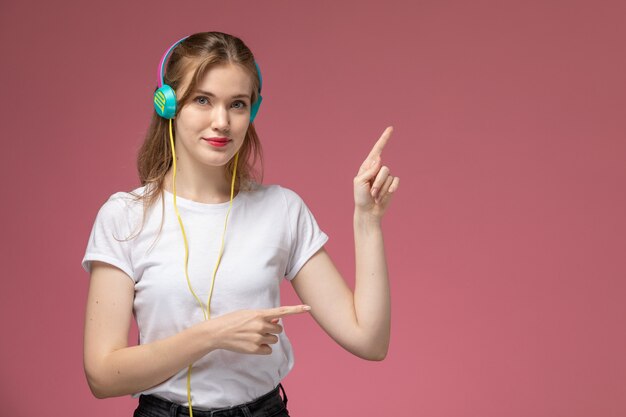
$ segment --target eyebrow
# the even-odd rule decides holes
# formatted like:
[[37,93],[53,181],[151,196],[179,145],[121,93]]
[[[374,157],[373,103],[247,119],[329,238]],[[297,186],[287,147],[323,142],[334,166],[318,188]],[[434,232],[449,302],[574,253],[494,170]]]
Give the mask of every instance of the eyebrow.
[[[239,94],[231,96],[231,99],[245,98],[250,99],[251,97],[250,95],[242,94]],[[214,94],[209,92],[200,90],[196,90],[196,93],[202,94],[211,97],[216,97]]]

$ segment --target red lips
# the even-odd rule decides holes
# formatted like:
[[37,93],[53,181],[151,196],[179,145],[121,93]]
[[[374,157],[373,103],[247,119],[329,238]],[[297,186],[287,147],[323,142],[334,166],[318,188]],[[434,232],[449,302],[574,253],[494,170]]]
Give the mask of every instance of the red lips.
[[211,138],[202,138],[205,140],[212,142],[222,142],[224,143],[230,141],[230,139],[226,137],[213,137]]
[[203,140],[207,141],[209,144],[215,147],[222,147],[226,145],[230,140],[229,138],[219,137],[215,137],[213,138],[203,138]]

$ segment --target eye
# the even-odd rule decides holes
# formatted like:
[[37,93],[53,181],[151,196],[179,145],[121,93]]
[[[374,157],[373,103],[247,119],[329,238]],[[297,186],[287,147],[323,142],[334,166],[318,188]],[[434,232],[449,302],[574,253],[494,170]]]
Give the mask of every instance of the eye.
[[207,97],[205,96],[197,96],[199,97],[195,97],[194,100],[195,102],[201,105],[204,105],[209,104],[209,101]]
[[238,100],[233,103],[233,107],[237,109],[243,109],[247,106],[245,102],[240,100]]

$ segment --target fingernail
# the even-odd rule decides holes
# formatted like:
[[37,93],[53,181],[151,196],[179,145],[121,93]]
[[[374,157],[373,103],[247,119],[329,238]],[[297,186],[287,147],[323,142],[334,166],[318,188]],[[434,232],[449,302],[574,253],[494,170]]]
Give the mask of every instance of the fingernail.
[[307,305],[304,305],[303,308],[303,310],[307,311],[311,310],[311,307]]
[[371,193],[372,197],[375,198],[378,192],[378,188],[372,188]]

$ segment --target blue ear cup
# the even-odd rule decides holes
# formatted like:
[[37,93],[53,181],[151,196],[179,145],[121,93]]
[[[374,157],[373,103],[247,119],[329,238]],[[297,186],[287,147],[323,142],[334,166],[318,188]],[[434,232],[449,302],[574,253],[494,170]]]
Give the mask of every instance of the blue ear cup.
[[259,79],[259,92],[257,100],[252,104],[251,109],[250,118],[250,122],[251,124],[254,120],[257,114],[263,99],[261,95],[262,85],[262,77],[260,69],[258,65],[255,60],[255,67],[256,67]]
[[154,107],[158,115],[166,119],[171,119],[175,117],[176,111],[176,96],[174,91],[169,85],[165,84],[160,88],[154,93]]

